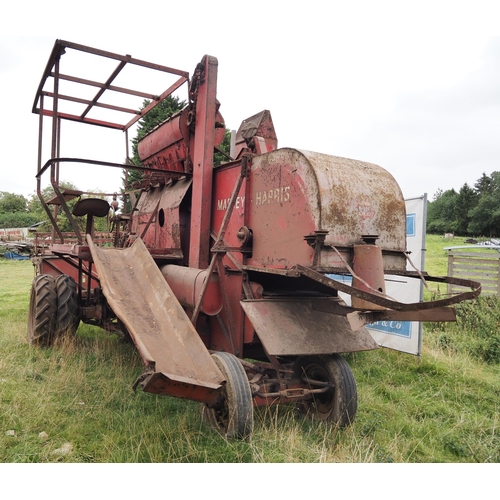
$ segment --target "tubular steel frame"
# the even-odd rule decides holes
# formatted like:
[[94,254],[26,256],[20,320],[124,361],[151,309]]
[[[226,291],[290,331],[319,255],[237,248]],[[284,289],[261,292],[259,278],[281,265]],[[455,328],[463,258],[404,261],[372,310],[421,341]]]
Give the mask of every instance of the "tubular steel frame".
[[[145,170],[143,167],[133,165],[128,156],[128,129],[185,83],[189,84],[189,73],[184,71],[134,58],[129,55],[122,55],[62,40],[56,40],[38,88],[34,101],[32,111],[39,116],[39,126],[37,176],[37,194],[53,226],[52,241],[55,241],[55,232],[63,244],[65,239],[57,223],[57,205],[61,205],[81,245],[83,242],[82,235],[68,207],[59,187],[59,164],[65,162],[84,163],[130,169]],[[66,120],[100,126],[125,132],[126,152],[127,164],[123,164],[78,158],[60,158],[60,142],[61,120]],[[108,59],[118,61],[118,65],[105,81],[94,81],[60,73],[59,68],[61,56],[65,54],[67,49],[86,53]],[[177,80],[159,95],[113,85],[113,81],[128,64],[178,76]],[[150,99],[151,103],[142,110],[136,110],[113,105],[101,101],[108,91]],[[60,80],[97,88],[97,92],[91,100],[83,99],[77,95],[64,95],[59,92]],[[123,123],[93,119],[88,116],[93,108],[101,108],[125,113],[134,116]],[[52,117],[51,158],[42,166],[43,140],[43,117]],[[50,180],[58,202],[52,212],[41,192],[41,177],[50,168]],[[79,115],[59,112],[59,101],[69,101],[87,105],[83,113]],[[44,106],[45,98],[53,98],[52,110]],[[45,89],[46,83],[51,77],[53,81],[53,92]],[[146,170],[154,171],[154,167]]]

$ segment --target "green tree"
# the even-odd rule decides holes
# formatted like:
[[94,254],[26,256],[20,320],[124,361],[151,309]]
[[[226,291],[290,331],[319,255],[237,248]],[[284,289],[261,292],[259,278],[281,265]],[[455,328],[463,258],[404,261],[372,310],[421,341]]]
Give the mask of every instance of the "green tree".
[[500,235],[500,193],[493,194],[485,195],[480,198],[478,205],[470,212],[470,222],[468,228],[470,234],[487,236],[491,237]]
[[479,198],[476,206],[469,212],[470,222],[468,226],[469,232],[476,235],[482,235],[491,237],[496,236],[500,236],[500,171],[495,171],[489,176],[483,173],[482,177],[475,183],[475,191]]
[[222,162],[228,161],[230,150],[231,135],[230,130],[226,129],[224,138],[222,142],[219,146],[219,150],[223,152],[223,153],[216,151],[214,155],[214,163],[213,161],[214,167],[219,166]]
[[491,194],[493,188],[492,183],[492,179],[487,175],[483,172],[482,176],[476,182],[474,186],[474,189],[476,193],[480,196]]
[[498,171],[493,171],[490,176],[491,182],[491,191],[489,192],[493,193],[496,192],[500,190],[500,172]]
[[433,201],[438,200],[436,199],[440,198],[443,193],[443,190],[441,188],[437,188],[439,189],[434,193],[433,197]]
[[3,214],[19,212],[26,212],[27,206],[27,199],[22,195],[2,191],[0,194],[0,214]]
[[455,209],[456,219],[456,232],[460,235],[467,235],[469,231],[468,227],[471,221],[471,211],[477,206],[479,197],[475,191],[466,183],[462,187],[459,192],[456,201]]
[[28,227],[36,222],[36,216],[34,216],[27,211],[28,200],[23,195],[7,192],[0,192],[0,228],[21,228]]
[[30,226],[38,222],[37,216],[26,212],[14,212],[10,213],[0,213],[0,228],[25,228]]
[[445,191],[439,191],[436,193],[434,201],[429,203],[428,207],[427,222],[427,231],[430,233],[437,234],[447,232],[453,232],[457,231],[458,225],[458,211],[457,213],[458,193],[453,189]]
[[[28,201],[28,207],[29,213],[35,215],[38,220],[36,222],[46,221],[39,229],[41,231],[49,231],[51,228],[50,220],[41,202],[36,193],[34,193]],[[71,232],[73,231],[72,227],[63,210],[59,209],[57,217],[57,223],[62,232]],[[55,193],[53,187],[50,185],[41,190],[41,192],[44,200],[48,200],[54,197]],[[59,186],[60,190],[66,189],[79,190],[76,186],[70,182],[66,181],[60,181]],[[67,202],[69,210],[72,210],[78,199],[76,198]],[[78,221],[79,226],[82,230],[85,226],[83,221]],[[53,208],[51,205],[51,211]]]
[[478,236],[500,236],[500,171],[495,171],[488,175],[484,172],[472,188],[465,183],[457,194],[453,189],[445,191],[439,189],[435,194],[432,202],[428,203],[427,231],[431,233],[454,232],[460,235],[472,234]]

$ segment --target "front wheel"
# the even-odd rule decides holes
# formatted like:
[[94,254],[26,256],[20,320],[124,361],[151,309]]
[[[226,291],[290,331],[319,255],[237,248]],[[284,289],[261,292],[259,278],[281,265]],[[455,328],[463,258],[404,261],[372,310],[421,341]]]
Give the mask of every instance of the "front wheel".
[[331,422],[341,427],[345,427],[351,424],[354,420],[357,409],[357,389],[354,377],[350,367],[343,357],[337,354],[332,355],[312,356],[300,356],[294,363],[294,374],[310,385],[311,390],[322,386],[313,382],[327,383],[329,388],[325,392],[313,395],[312,399],[308,401],[303,401],[298,404],[299,410],[311,417],[323,421]]
[[253,430],[253,402],[252,395],[246,372],[236,356],[225,352],[218,352],[211,355],[214,361],[224,376],[225,380],[224,399],[221,403],[214,407],[210,407],[204,403],[202,410],[204,419],[228,439],[244,439],[249,437]]

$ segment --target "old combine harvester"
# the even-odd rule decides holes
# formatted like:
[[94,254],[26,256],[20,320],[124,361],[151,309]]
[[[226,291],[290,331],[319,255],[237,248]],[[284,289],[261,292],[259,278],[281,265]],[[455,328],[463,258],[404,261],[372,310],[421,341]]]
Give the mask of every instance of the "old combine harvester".
[[[405,203],[398,185],[386,170],[369,163],[289,148],[279,149],[270,113],[266,110],[242,122],[227,161],[214,168],[213,157],[224,136],[225,126],[216,96],[217,59],[205,55],[190,78],[187,72],[57,39],[38,89],[33,109],[40,121],[37,191],[53,227],[50,239],[38,239],[32,259],[37,269],[31,292],[28,334],[30,344],[49,345],[59,336],[76,332],[80,320],[129,337],[145,362],[145,371],[134,384],[147,392],[201,401],[205,418],[226,436],[244,438],[252,433],[254,406],[289,403],[318,418],[344,427],[353,421],[357,408],[357,388],[351,369],[341,354],[377,348],[365,325],[377,320],[453,321],[456,315],[451,305],[480,294],[479,283],[407,271]],[[126,132],[142,117],[184,84],[188,91],[187,106],[145,136],[138,145],[141,166],[82,158],[60,157],[61,123],[67,120]],[[117,203],[108,201],[59,187],[59,169],[85,168],[89,164],[108,168],[137,169],[144,173],[139,187],[127,194],[133,199],[130,213],[116,213]],[[385,275],[452,283],[469,288],[462,294],[431,302],[401,303],[385,294]],[[108,79],[99,82],[64,72],[63,59],[75,53],[114,63]],[[161,95],[144,92],[117,83],[118,77],[130,66],[175,79]],[[151,100],[142,111],[115,105],[105,98],[125,95]],[[95,219],[112,214],[114,229],[105,240],[94,229]],[[51,156],[42,163],[44,116],[51,120]],[[105,109],[127,118],[122,122],[99,119],[91,113]],[[44,174],[49,175],[55,196],[44,200],[40,183]],[[58,225],[58,212],[68,219],[74,232],[65,234]],[[67,93],[64,88],[93,90],[90,99]],[[331,274],[347,274],[353,277],[352,287],[331,278]],[[79,112],[64,110],[66,103],[82,106]],[[353,298],[349,305],[338,297],[341,291]],[[77,198],[71,211],[67,201]]]

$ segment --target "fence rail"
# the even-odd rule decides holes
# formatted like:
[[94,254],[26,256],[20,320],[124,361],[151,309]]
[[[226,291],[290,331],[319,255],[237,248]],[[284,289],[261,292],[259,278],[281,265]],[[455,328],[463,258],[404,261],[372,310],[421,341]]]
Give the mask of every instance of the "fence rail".
[[[494,294],[500,296],[500,282],[499,278],[500,272],[500,253],[495,250],[491,250],[488,252],[473,252],[450,250],[448,254],[448,275],[453,277],[470,279],[475,281],[479,281],[482,285],[482,294]],[[461,288],[448,283],[448,294],[461,292]]]

